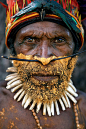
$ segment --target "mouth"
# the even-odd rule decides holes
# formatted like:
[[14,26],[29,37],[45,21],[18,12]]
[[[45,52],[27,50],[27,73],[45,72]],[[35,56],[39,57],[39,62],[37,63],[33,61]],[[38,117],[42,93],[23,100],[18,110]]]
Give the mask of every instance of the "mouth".
[[46,75],[48,76],[40,75],[36,75],[32,76],[32,77],[40,81],[48,82],[53,80],[54,79],[59,78],[59,75]]

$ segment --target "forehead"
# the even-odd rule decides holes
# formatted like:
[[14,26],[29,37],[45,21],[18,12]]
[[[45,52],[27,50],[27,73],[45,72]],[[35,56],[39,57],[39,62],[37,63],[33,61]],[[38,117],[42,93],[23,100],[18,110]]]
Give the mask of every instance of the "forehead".
[[69,36],[70,34],[71,36],[71,32],[65,27],[56,23],[47,21],[40,21],[42,22],[38,22],[31,24],[30,24],[22,28],[17,32],[17,36],[19,36],[26,35],[27,37],[28,33],[32,35],[34,32],[36,36],[37,33],[37,35],[40,34],[45,34],[46,36],[46,33],[50,33],[54,34],[58,33],[58,35],[63,34],[65,34]]

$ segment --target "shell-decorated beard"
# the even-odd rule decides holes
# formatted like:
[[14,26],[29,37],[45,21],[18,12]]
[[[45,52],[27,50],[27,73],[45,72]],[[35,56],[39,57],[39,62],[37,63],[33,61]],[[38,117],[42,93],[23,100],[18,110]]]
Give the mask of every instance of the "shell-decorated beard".
[[[54,56],[47,58],[41,58],[36,56],[28,55],[24,55],[21,53],[17,55],[17,58],[22,59],[34,60],[38,60],[40,62],[17,61],[19,60],[17,60],[13,61],[13,67],[9,67],[7,70],[7,72],[13,72],[13,73],[7,76],[5,80],[10,82],[7,83],[7,89],[11,89],[11,92],[15,92],[14,99],[18,101],[21,101],[22,99],[22,106],[24,106],[24,109],[29,107],[29,110],[31,110],[36,107],[36,112],[38,113],[41,108],[43,108],[43,115],[46,115],[46,110],[49,116],[54,115],[54,111],[56,108],[56,112],[58,116],[60,114],[59,107],[60,105],[63,111],[67,108],[69,108],[71,107],[70,100],[74,102],[75,103],[77,103],[76,99],[74,98],[78,96],[77,92],[76,94],[76,89],[73,84],[71,80],[71,76],[75,66],[76,65],[77,57],[72,57],[74,58],[69,57],[64,59],[52,61],[52,60],[57,58],[61,58],[61,56],[59,57]],[[49,81],[42,81],[41,79],[37,79],[36,76],[40,77],[38,78],[49,76],[53,77],[54,78]],[[55,105],[55,109],[54,107]]]

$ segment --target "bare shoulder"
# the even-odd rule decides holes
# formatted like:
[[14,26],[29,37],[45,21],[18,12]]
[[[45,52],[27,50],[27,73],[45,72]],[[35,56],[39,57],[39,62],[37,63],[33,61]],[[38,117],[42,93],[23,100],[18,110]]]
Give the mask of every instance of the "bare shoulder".
[[5,101],[6,102],[7,99],[11,96],[11,92],[10,91],[6,89],[7,82],[3,81],[1,81],[0,84],[0,109],[3,105]]
[[1,98],[3,94],[4,96],[7,90],[6,89],[7,82],[5,81],[0,81],[0,98]]
[[6,87],[7,83],[6,81],[0,81],[0,89],[2,87]]
[[81,111],[81,112],[83,115],[86,121],[86,93],[83,92],[78,90],[78,93],[79,95],[77,99],[79,107]]

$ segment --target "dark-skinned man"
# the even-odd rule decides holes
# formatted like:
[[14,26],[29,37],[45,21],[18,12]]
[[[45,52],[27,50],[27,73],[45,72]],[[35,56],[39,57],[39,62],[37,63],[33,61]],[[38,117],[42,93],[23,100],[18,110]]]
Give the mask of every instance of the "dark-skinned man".
[[8,7],[2,4],[2,5],[6,7],[7,11],[7,16],[6,20],[7,24],[6,31],[6,44],[9,49],[11,53],[9,58],[12,60],[13,66],[8,68],[7,71],[9,74],[5,80],[6,82],[1,84],[0,89],[0,129],[38,129],[36,128],[43,129],[85,129],[86,117],[86,94],[82,92],[77,90],[73,84],[71,77],[73,70],[75,67],[78,57],[76,56],[70,56],[77,52],[82,46],[84,41],[83,38],[83,29],[81,23],[80,25],[81,18],[79,14],[79,5],[76,0],[72,1],[71,0],[65,1],[41,0],[43,1],[37,0],[32,1],[26,0],[21,0],[11,1],[7,1]]

